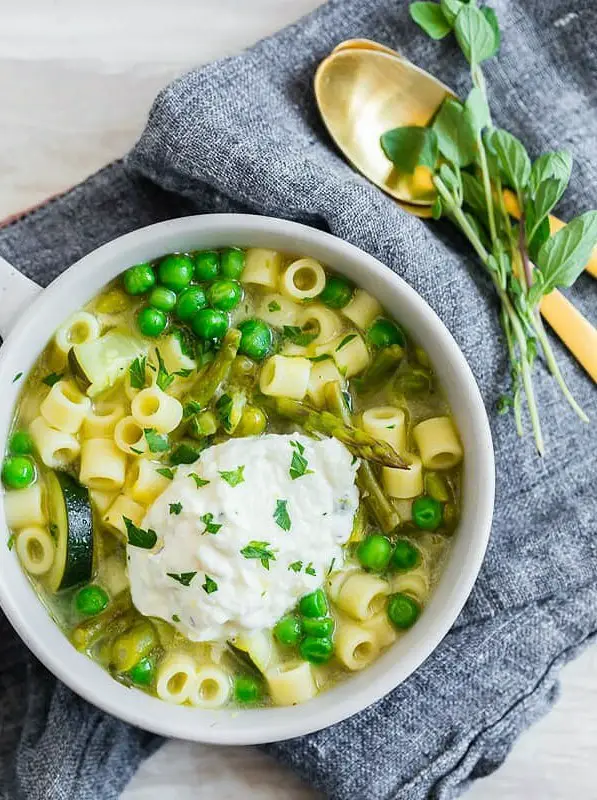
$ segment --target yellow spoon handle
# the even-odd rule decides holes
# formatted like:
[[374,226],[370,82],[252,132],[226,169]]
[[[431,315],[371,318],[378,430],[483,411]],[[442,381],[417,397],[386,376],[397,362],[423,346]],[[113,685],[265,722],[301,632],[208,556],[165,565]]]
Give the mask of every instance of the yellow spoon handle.
[[597,330],[576,308],[563,294],[556,290],[542,298],[540,308],[541,314],[596,383],[597,381]]

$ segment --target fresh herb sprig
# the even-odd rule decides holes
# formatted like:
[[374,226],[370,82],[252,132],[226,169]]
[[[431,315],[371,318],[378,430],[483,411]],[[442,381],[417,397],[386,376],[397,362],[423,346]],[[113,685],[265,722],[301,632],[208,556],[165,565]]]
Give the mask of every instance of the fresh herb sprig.
[[[433,218],[445,217],[461,229],[488,272],[501,303],[500,316],[511,365],[511,392],[499,398],[498,411],[505,414],[512,407],[518,434],[523,435],[521,400],[524,392],[538,452],[544,454],[544,442],[532,379],[535,358],[539,349],[565,397],[581,420],[589,420],[573,397],[561,373],[539,314],[540,300],[556,288],[571,286],[584,268],[597,239],[597,211],[587,211],[550,237],[549,214],[567,189],[573,161],[568,151],[549,152],[532,161],[523,144],[506,130],[493,126],[482,63],[498,53],[501,37],[496,13],[489,7],[478,7],[475,1],[443,0],[436,2],[415,2],[410,5],[411,18],[433,39],[442,39],[452,32],[470,67],[472,88],[464,103],[448,96],[429,127],[412,126],[388,131],[381,136],[381,148],[398,171],[427,181],[435,195]],[[511,220],[512,199],[518,207],[519,222]]]

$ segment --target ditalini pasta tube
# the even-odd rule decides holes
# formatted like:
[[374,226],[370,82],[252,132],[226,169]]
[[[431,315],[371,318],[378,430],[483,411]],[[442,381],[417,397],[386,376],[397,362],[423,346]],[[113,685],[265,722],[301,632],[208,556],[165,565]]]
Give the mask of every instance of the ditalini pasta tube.
[[280,329],[286,326],[295,326],[301,309],[297,304],[288,298],[278,293],[273,293],[264,295],[258,307],[257,316],[269,324]]
[[76,313],[65,323],[58,328],[55,334],[54,340],[56,348],[62,353],[66,355],[74,345],[91,341],[99,338],[101,331],[100,322],[94,315],[84,311],[81,311]]
[[83,422],[82,431],[82,435],[86,438],[112,438],[116,424],[125,416],[125,409],[123,405],[114,402],[99,404],[89,410]]
[[424,603],[429,595],[430,583],[428,571],[423,566],[419,568],[395,575],[391,580],[391,589],[393,593],[404,593],[410,595],[420,603]]
[[148,451],[148,447],[143,428],[131,415],[122,419],[116,426],[114,432],[114,440],[118,448],[125,453],[132,455],[140,455]]
[[348,576],[338,592],[336,603],[340,609],[355,619],[360,620],[367,620],[383,608],[386,598],[390,593],[390,587],[387,581],[368,573],[358,571]]
[[182,419],[183,411],[182,404],[175,398],[162,391],[156,386],[141,390],[133,399],[131,405],[131,415],[142,428],[153,428],[160,433],[169,433],[177,427]]
[[32,421],[29,430],[42,462],[47,466],[54,469],[63,468],[76,459],[80,451],[80,445],[76,437],[69,433],[57,430],[49,425],[41,415]]
[[79,480],[83,484],[92,489],[104,492],[114,492],[123,486],[125,480],[126,466],[126,456],[116,445],[112,439],[85,439],[81,448],[81,456]]
[[299,317],[299,321],[300,327],[314,337],[311,342],[311,345],[316,346],[326,343],[336,337],[342,329],[342,322],[339,316],[333,311],[318,303],[314,303],[303,310]]
[[297,663],[293,662],[279,665],[272,669],[268,670],[265,674],[272,700],[277,705],[293,705],[305,702],[316,695],[317,689],[310,664],[306,662]]
[[127,535],[126,524],[124,520],[125,517],[131,520],[135,526],[140,526],[145,514],[145,508],[130,497],[124,494],[120,494],[116,499],[102,518],[104,524],[117,534],[125,541],[127,541]]
[[169,479],[157,471],[161,466],[157,463],[144,458],[138,458],[131,466],[127,475],[127,487],[130,481],[130,495],[135,501],[145,505],[150,505],[166,488],[170,483]]
[[245,261],[245,265],[242,278],[244,283],[252,283],[272,288],[273,289],[277,288],[283,260],[282,254],[274,250],[259,248],[251,248],[246,251]]
[[376,614],[367,621],[363,623],[363,628],[373,634],[378,648],[383,648],[387,647],[395,641],[397,637],[397,630],[389,621],[385,610]]
[[230,695],[231,685],[230,678],[227,672],[221,668],[215,665],[204,665],[197,670],[196,675],[195,686],[189,696],[189,700],[191,704],[197,707],[208,709],[220,708],[226,704]]
[[47,396],[41,404],[40,409],[41,414],[50,426],[60,431],[68,433],[74,433],[78,432],[91,407],[91,400],[81,392],[73,382],[60,380],[54,385]]
[[32,575],[37,576],[45,574],[51,567],[54,559],[55,549],[54,543],[46,528],[35,526],[22,529],[18,534],[16,541],[16,551],[23,567]]
[[342,385],[345,383],[332,357],[322,361],[313,363],[311,369],[307,390],[307,394],[316,406],[321,407],[325,404],[325,384],[332,382],[338,382]]
[[280,289],[283,294],[296,301],[312,299],[319,295],[325,287],[326,279],[325,272],[321,264],[313,258],[301,258],[291,263],[284,271],[280,279]]
[[183,704],[196,695],[197,691],[197,677],[196,663],[192,657],[184,653],[172,653],[162,660],[158,668],[156,687],[156,693],[160,699],[173,704]]
[[260,375],[260,388],[263,394],[276,397],[286,397],[299,400],[305,396],[308,386],[311,369],[311,363],[308,359],[301,357],[290,357],[279,355],[274,355],[265,362]]
[[7,525],[16,530],[32,526],[42,526],[47,521],[43,506],[42,488],[38,482],[29,487],[24,489],[7,491],[4,496],[4,508]]
[[345,620],[338,620],[335,637],[335,655],[345,667],[352,671],[359,671],[368,665],[377,657],[379,650],[375,634],[365,627]]
[[342,309],[342,313],[358,327],[363,330],[367,329],[372,323],[382,312],[382,308],[379,302],[365,290],[357,289],[354,294],[350,302]]
[[387,467],[382,467],[382,482],[387,493],[392,497],[403,499],[408,499],[422,494],[423,490],[423,479],[421,459],[414,455],[409,453],[402,453],[403,458],[409,465],[409,469],[398,469]]
[[463,457],[463,449],[455,427],[450,417],[443,416],[428,419],[415,426],[413,430],[413,436],[419,451],[423,465],[428,469],[435,470],[448,469],[452,468],[461,462]]
[[392,406],[381,406],[368,409],[362,414],[362,426],[365,431],[378,439],[388,442],[398,453],[403,453],[406,448],[406,415],[403,410]]
[[358,334],[354,332],[339,336],[330,343],[332,346],[331,353],[341,374],[348,378],[361,372],[368,366],[370,358],[368,349],[362,337]]

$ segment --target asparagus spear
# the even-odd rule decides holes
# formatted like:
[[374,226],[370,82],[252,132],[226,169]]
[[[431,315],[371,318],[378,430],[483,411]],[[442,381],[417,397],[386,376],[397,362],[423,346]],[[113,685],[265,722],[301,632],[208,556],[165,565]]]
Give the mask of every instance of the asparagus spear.
[[404,350],[400,345],[396,344],[383,348],[378,352],[370,366],[362,377],[358,378],[354,382],[359,393],[363,393],[372,391],[380,387],[383,383],[398,366],[404,355]]
[[241,332],[233,328],[226,333],[219,351],[214,359],[197,378],[190,393],[189,397],[203,409],[207,406],[220,386],[227,378],[237,354],[241,338]]
[[408,466],[390,445],[375,438],[351,424],[339,419],[337,415],[326,411],[319,411],[302,402],[286,398],[278,398],[275,407],[279,414],[300,424],[308,433],[323,433],[338,439],[356,456],[367,461],[371,461],[394,468],[408,468]]
[[[400,517],[380,485],[370,464],[366,461],[362,461],[357,474],[357,484],[364,496],[364,501],[384,533],[391,533],[400,523]],[[345,424],[352,424],[351,416],[338,382],[330,382],[324,388],[324,394],[328,408],[340,417]]]
[[119,634],[128,628],[137,618],[137,613],[133,607],[129,590],[125,590],[116,596],[106,610],[98,616],[92,617],[81,622],[75,627],[70,637],[73,644],[79,651],[86,651],[99,639],[108,634],[113,635]]

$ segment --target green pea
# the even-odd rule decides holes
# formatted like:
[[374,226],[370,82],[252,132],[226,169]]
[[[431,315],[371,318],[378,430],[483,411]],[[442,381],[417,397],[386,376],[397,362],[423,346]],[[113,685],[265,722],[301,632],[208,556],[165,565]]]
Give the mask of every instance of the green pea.
[[152,657],[144,657],[137,662],[129,671],[128,674],[133,683],[140,686],[150,686],[153,682],[156,668],[155,661]]
[[158,309],[146,307],[139,311],[137,318],[137,322],[140,332],[145,336],[154,338],[160,335],[166,327],[167,323],[167,317],[163,312]]
[[97,585],[88,585],[79,590],[75,597],[75,605],[78,612],[86,616],[94,616],[105,610],[109,602],[109,597],[106,591],[101,587]]
[[451,494],[449,486],[445,478],[437,472],[429,472],[425,474],[424,480],[425,492],[435,499],[441,502],[447,502],[451,499]]
[[135,296],[144,294],[152,288],[155,284],[156,280],[154,271],[149,263],[145,262],[131,267],[124,272],[123,277],[123,282],[124,288],[127,294]]
[[412,517],[413,521],[418,528],[425,530],[435,530],[440,526],[443,516],[443,511],[441,503],[432,497],[426,495],[422,495],[414,500],[412,507]]
[[235,308],[241,302],[243,295],[242,285],[238,282],[233,280],[219,280],[212,283],[207,291],[207,295],[208,301],[211,307],[224,311],[229,311]]
[[162,286],[153,288],[148,298],[148,302],[150,306],[164,312],[168,312],[172,310],[176,304],[177,300],[177,296],[175,292]]
[[328,662],[333,655],[334,649],[332,640],[328,637],[322,637],[306,636],[299,645],[299,652],[303,659],[312,663],[319,664]]
[[198,311],[206,307],[207,301],[205,293],[202,287],[196,286],[191,286],[180,293],[176,305],[175,314],[180,321],[187,322],[191,321]]
[[29,455],[33,453],[34,449],[34,444],[31,436],[26,431],[17,431],[10,437],[9,448],[10,455]]
[[229,323],[228,317],[226,313],[220,310],[208,308],[205,308],[198,311],[191,321],[191,328],[196,335],[207,340],[221,339],[227,331]]
[[237,248],[227,248],[221,252],[221,273],[226,278],[238,280],[241,276],[245,265],[245,252]]
[[387,606],[387,615],[392,624],[397,628],[403,630],[412,627],[420,615],[421,609],[418,603],[408,595],[401,593],[397,593],[390,596]]
[[273,334],[271,329],[264,321],[257,319],[250,319],[242,322],[238,327],[242,334],[239,349],[240,352],[248,356],[257,360],[262,360],[270,353],[273,345]]
[[264,412],[259,408],[255,406],[246,406],[242,414],[240,422],[233,435],[240,437],[254,436],[259,435],[264,432],[267,426],[267,418]]
[[244,705],[257,703],[262,698],[262,685],[257,679],[251,676],[236,676],[234,683],[234,695],[237,702]]
[[18,489],[24,489],[33,483],[35,479],[35,468],[31,459],[25,456],[10,456],[4,459],[2,469],[2,479],[4,484],[7,488]]
[[338,309],[345,307],[352,298],[353,291],[353,287],[346,279],[336,276],[327,276],[325,287],[318,298],[327,306],[331,308]]
[[303,619],[303,630],[306,635],[318,638],[324,638],[331,637],[333,633],[335,625],[335,621],[332,617],[314,618],[306,618]]
[[190,257],[184,254],[171,254],[162,259],[158,267],[158,279],[162,285],[176,292],[180,292],[189,285],[192,279],[194,271],[194,264]]
[[397,344],[401,346],[405,346],[405,338],[403,333],[399,327],[393,322],[384,318],[379,318],[372,324],[367,333],[367,337],[371,345],[378,348],[382,348]]
[[392,546],[388,538],[380,534],[371,534],[361,541],[357,547],[356,554],[362,566],[369,570],[376,572],[383,572],[388,566],[392,552]]
[[303,631],[303,623],[297,616],[290,614],[281,618],[274,627],[273,632],[275,637],[281,644],[291,646],[297,644],[301,638]]
[[391,559],[391,566],[395,569],[401,571],[407,571],[412,569],[420,563],[421,559],[420,551],[406,539],[398,539],[395,544]]
[[303,596],[299,602],[299,612],[305,617],[316,618],[326,616],[328,612],[328,605],[325,592],[320,588],[313,592]]
[[195,274],[196,281],[211,281],[218,277],[220,270],[220,258],[218,253],[214,251],[204,251],[194,254]]

